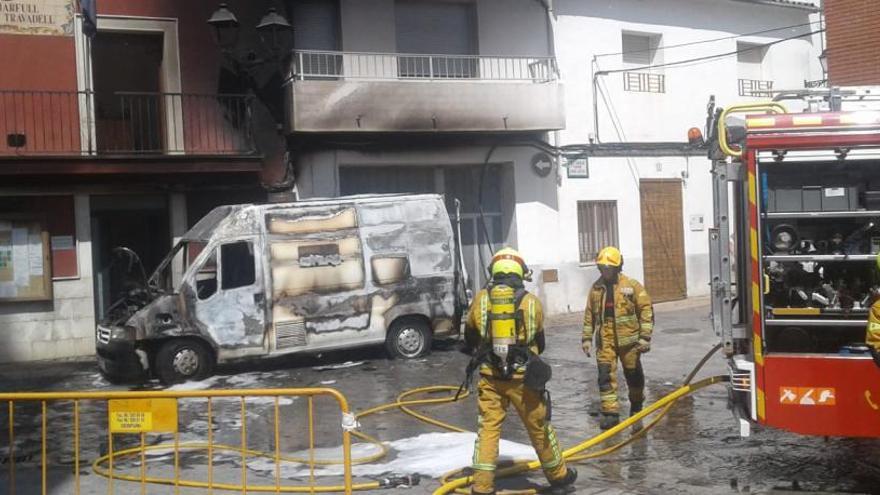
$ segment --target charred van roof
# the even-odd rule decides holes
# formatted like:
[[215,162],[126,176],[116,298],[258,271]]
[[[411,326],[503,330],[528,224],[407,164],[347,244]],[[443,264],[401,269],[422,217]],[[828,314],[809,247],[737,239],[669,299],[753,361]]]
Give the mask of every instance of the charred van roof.
[[258,234],[260,229],[260,218],[262,213],[272,211],[305,207],[325,206],[351,204],[365,204],[386,202],[390,199],[397,201],[442,200],[442,196],[438,194],[366,194],[328,198],[317,198],[287,203],[225,205],[215,208],[193,226],[181,239],[188,241],[207,241],[213,235],[220,233],[225,236],[248,235]]

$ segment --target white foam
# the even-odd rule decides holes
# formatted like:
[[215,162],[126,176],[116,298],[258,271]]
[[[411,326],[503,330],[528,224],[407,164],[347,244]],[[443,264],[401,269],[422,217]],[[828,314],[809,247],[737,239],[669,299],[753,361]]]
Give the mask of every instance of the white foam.
[[[358,476],[376,476],[390,473],[401,474],[410,474],[415,473],[433,478],[438,478],[450,471],[470,466],[476,437],[475,433],[428,433],[387,443],[389,450],[387,456],[375,463],[357,465],[353,466],[353,475]],[[537,457],[531,446],[501,439],[499,461],[512,460],[533,460]],[[309,476],[309,469],[307,465],[292,463],[282,463],[280,472],[283,478],[300,478]],[[378,449],[375,445],[363,443],[352,444],[352,458],[364,457],[377,453]],[[250,469],[263,472],[274,472],[275,467],[274,459],[256,459],[247,463]],[[341,459],[342,454],[341,448],[315,449],[315,460]],[[315,476],[340,476],[343,468],[339,465],[316,467]],[[308,458],[308,451],[286,454],[292,457]]]

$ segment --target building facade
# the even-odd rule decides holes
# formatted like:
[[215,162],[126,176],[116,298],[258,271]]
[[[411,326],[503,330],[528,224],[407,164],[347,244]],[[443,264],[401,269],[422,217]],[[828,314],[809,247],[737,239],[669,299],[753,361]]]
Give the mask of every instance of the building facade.
[[[178,237],[211,208],[222,203],[265,201],[268,193],[260,184],[276,182],[284,173],[284,140],[264,105],[243,85],[241,72],[229,69],[206,22],[217,4],[206,1],[99,1],[96,16],[84,18],[76,0],[43,0],[32,2],[3,2],[0,6],[0,166],[0,362],[47,359],[94,354],[95,323],[139,275],[138,267],[124,266],[131,260],[113,248],[124,245],[137,253],[147,273],[160,262]],[[238,5],[241,22],[255,24],[266,9],[243,1]]]
[[863,0],[824,0],[824,14],[827,32],[827,62],[830,82],[835,86],[880,85],[880,52],[877,48],[880,44],[880,6],[875,2]]
[[[86,36],[75,0],[43,0],[45,14],[19,17],[16,25],[0,22],[0,62],[8,69],[0,73],[0,249],[10,248],[0,253],[0,361],[45,359],[94,353],[94,325],[128,281],[114,274],[114,245],[124,244],[138,252],[148,272],[185,230],[216,204],[266,201],[264,184],[289,185],[300,199],[365,193],[437,192],[446,194],[450,211],[460,213],[462,245],[471,289],[481,286],[492,247],[517,246],[534,270],[532,285],[550,313],[582,310],[587,289],[598,275],[591,261],[601,244],[619,244],[625,256],[625,268],[662,300],[708,293],[708,229],[712,215],[708,160],[684,145],[687,128],[702,126],[710,94],[722,105],[765,97],[775,88],[802,88],[805,80],[820,79],[817,10],[804,2],[779,0],[296,0],[228,3],[242,26],[255,26],[268,6],[275,6],[293,25],[293,51],[272,64],[263,39],[242,28],[240,39],[221,53],[206,22],[218,5],[207,1],[98,2],[97,35]],[[55,25],[33,25],[50,16]]]
[[558,133],[560,146],[588,143],[582,156],[569,154],[560,163],[558,197],[558,233],[554,252],[545,255],[557,281],[540,286],[551,311],[582,310],[584,293],[599,274],[591,262],[602,244],[618,244],[624,255],[626,271],[644,282],[652,296],[661,301],[709,294],[708,229],[712,224],[710,165],[704,152],[686,149],[686,132],[691,127],[703,128],[710,95],[719,106],[770,99],[773,89],[800,89],[809,80],[821,78],[818,11],[810,2],[709,0],[601,1],[556,0],[556,56],[566,88],[566,129]]
[[[591,261],[602,244],[618,244],[624,252],[627,271],[646,282],[659,301],[708,294],[708,229],[711,217],[709,165],[703,153],[683,146],[688,127],[702,127],[710,94],[723,104],[769,98],[773,89],[803,88],[806,80],[821,79],[818,11],[810,2],[785,1],[685,0],[636,1],[531,0],[450,2],[401,0],[335,1],[313,0],[305,3],[324,12],[326,30],[317,35],[313,17],[293,15],[295,30],[304,34],[298,39],[289,99],[289,141],[297,159],[298,194],[303,197],[373,192],[436,191],[463,200],[463,235],[468,269],[474,275],[489,256],[487,236],[493,245],[514,245],[524,253],[535,272],[531,288],[541,295],[549,312],[581,311],[587,289],[598,274]],[[540,166],[549,153],[540,143],[565,152],[548,167]],[[724,53],[705,61],[681,62]],[[472,275],[472,288],[483,279]]]

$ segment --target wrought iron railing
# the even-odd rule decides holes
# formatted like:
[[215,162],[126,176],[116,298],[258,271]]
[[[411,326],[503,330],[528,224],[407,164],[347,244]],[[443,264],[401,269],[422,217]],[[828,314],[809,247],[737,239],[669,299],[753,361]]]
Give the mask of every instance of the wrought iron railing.
[[635,92],[666,93],[665,75],[657,73],[635,72],[623,72],[624,91]]
[[738,92],[739,96],[758,97],[770,97],[773,95],[772,90],[774,85],[774,81],[762,80],[742,79],[738,79]]
[[818,88],[825,88],[829,85],[827,79],[823,79],[819,80],[804,80],[804,87],[809,89]]
[[513,57],[466,55],[436,55],[297,50],[293,52],[292,69],[294,77],[299,80],[314,79],[421,80],[520,81],[547,82],[559,79],[555,58],[551,57]]
[[80,91],[0,90],[0,156],[33,155],[248,155],[256,153],[253,131],[252,97],[248,95],[122,92],[108,93]]

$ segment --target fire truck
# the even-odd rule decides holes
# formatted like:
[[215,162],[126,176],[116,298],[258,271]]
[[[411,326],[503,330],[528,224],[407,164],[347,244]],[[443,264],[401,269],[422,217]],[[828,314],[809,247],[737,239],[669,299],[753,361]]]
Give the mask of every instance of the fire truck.
[[741,435],[748,436],[754,423],[806,435],[860,437],[880,437],[880,354],[865,344],[868,314],[872,303],[880,296],[880,270],[876,261],[880,248],[880,86],[780,92],[772,101],[719,108],[710,100],[704,141],[699,129],[689,131],[689,139],[706,145],[712,165],[714,228],[709,230],[711,267],[712,323],[728,360],[731,378],[729,393],[731,407],[740,422]]

